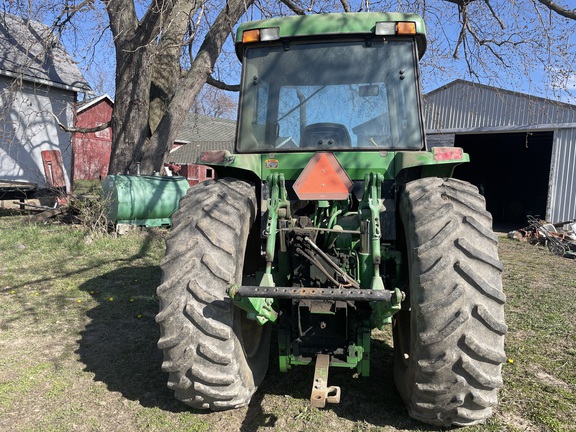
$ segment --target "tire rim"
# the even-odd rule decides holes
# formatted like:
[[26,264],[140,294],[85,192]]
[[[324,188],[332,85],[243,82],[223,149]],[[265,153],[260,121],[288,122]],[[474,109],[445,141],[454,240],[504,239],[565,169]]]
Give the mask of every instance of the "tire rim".
[[248,319],[246,312],[237,308],[238,313],[236,315],[238,324],[240,328],[240,336],[242,339],[241,344],[244,350],[245,356],[248,358],[252,358],[258,353],[263,333],[263,326],[254,320]]
[[399,354],[403,365],[407,367],[410,359],[410,344],[411,340],[410,327],[410,311],[405,310],[401,310],[394,315],[394,343],[397,344]]

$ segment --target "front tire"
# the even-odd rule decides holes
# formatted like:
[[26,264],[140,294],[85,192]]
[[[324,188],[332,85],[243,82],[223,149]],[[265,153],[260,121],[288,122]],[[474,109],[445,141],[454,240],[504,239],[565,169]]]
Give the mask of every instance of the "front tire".
[[[254,188],[246,182],[230,179],[203,182],[190,189],[172,218],[173,228],[166,242],[166,254],[161,263],[163,274],[162,283],[156,291],[160,300],[160,310],[156,318],[161,330],[158,346],[164,353],[163,370],[169,373],[168,387],[174,390],[176,398],[195,408],[217,410],[231,409],[247,405],[264,377],[268,366],[270,325],[262,326],[246,318],[246,313],[234,306],[226,291],[233,284],[241,284],[247,240],[257,209]],[[258,259],[258,254],[250,259]]]
[[423,178],[407,184],[400,200],[400,212],[406,239],[408,260],[409,306],[395,315],[393,328],[395,349],[394,374],[397,388],[408,409],[411,417],[437,426],[461,426],[481,423],[491,416],[493,407],[497,405],[497,391],[502,385],[501,364],[506,361],[504,350],[504,336],[507,330],[504,320],[505,296],[502,291],[501,273],[502,265],[498,258],[496,235],[491,231],[492,217],[485,209],[485,201],[474,186],[455,179]]

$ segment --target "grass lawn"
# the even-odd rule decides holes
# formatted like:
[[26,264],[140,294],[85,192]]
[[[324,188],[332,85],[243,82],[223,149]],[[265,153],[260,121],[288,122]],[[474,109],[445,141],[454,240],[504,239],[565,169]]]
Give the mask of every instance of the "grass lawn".
[[[390,331],[374,333],[372,378],[354,379],[348,370],[331,370],[330,383],[342,387],[342,402],[323,410],[311,409],[308,401],[314,371],[298,367],[287,374],[279,373],[274,349],[267,378],[249,406],[233,411],[210,413],[195,411],[175,400],[166,386],[167,377],[160,369],[162,357],[156,347],[159,331],[154,319],[157,309],[155,290],[160,280],[159,262],[164,252],[163,230],[136,231],[121,237],[91,235],[76,227],[60,225],[28,225],[24,217],[0,216],[0,431],[272,431],[422,431],[439,430],[409,419],[394,388],[391,369],[392,355]],[[545,249],[501,237],[500,257],[504,264],[504,289],[508,299],[506,308],[509,331],[506,341],[508,361],[503,368],[505,386],[500,393],[500,406],[488,424],[467,429],[473,431],[576,431],[576,261],[553,256]]]

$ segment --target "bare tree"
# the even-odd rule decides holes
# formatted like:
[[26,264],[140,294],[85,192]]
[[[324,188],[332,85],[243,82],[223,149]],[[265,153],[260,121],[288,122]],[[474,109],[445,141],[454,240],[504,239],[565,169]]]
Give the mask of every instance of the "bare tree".
[[196,99],[191,109],[191,111],[197,114],[201,114],[214,117],[220,117],[224,118],[235,119],[237,104],[236,99],[230,95],[230,93],[224,91],[220,88],[210,85],[206,85],[202,90]]
[[[444,0],[440,2],[416,2],[421,5],[417,11],[423,15],[430,30],[429,51],[424,60],[424,68],[443,72],[446,77],[454,74],[453,64],[462,64],[460,75],[487,84],[528,88],[550,96],[559,96],[558,91],[568,77],[568,72],[564,66],[572,61],[575,40],[576,22],[568,19],[576,14],[575,10],[570,11],[558,3],[547,0],[526,0],[513,2],[494,0]],[[438,83],[440,74],[426,74],[424,79]]]
[[[135,162],[141,162],[143,171],[158,170],[181,121],[206,82],[218,84],[211,76],[227,36],[231,33],[236,22],[245,14],[248,18],[341,11],[386,11],[399,8],[404,11],[421,13],[429,22],[431,41],[439,41],[426,60],[433,69],[442,70],[445,59],[463,59],[468,77],[489,83],[508,82],[514,79],[528,81],[536,63],[545,67],[548,74],[556,77],[552,82],[558,82],[570,72],[559,67],[573,49],[571,37],[575,26],[565,21],[572,11],[556,3],[545,0],[525,0],[522,8],[517,3],[492,0],[392,1],[353,1],[303,0],[259,1],[250,9],[251,2],[242,2],[238,0],[224,3],[210,2],[185,3],[177,1],[156,2],[158,10],[149,9],[137,26],[147,31],[148,39],[126,38],[115,29],[114,20],[127,1],[108,2],[107,8],[115,38],[117,57],[123,52],[128,52],[117,68],[116,108],[113,123],[115,147],[111,169],[115,172],[132,168]],[[137,64],[136,60],[153,63],[151,79],[143,77],[139,66],[137,81],[130,70],[130,65]],[[179,70],[181,63],[180,52],[183,47],[188,48],[190,67],[180,75],[166,72]],[[141,92],[127,91],[123,84],[128,82],[131,88],[137,82],[142,82]],[[151,120],[147,131],[143,123],[145,118],[158,119],[158,126]],[[136,22],[128,26],[122,24],[119,28],[135,28]],[[132,94],[142,94],[142,100],[133,98]],[[151,82],[150,93],[144,91]],[[183,28],[187,37],[182,37]],[[219,15],[212,18],[217,10]]]
[[[212,71],[226,39],[252,0],[231,0],[224,3],[176,0],[160,0],[153,2],[139,20],[133,0],[110,0],[104,2],[108,13],[116,51],[116,83],[115,106],[112,120],[113,140],[110,172],[120,172],[133,171],[139,162],[142,172],[150,173],[161,168],[164,158],[176,136],[177,130]],[[208,7],[214,8],[220,11],[207,30],[187,72],[182,70],[180,59],[182,48],[195,42],[197,35],[197,27]]]
[[[87,0],[72,4],[67,0],[56,2],[37,0],[22,2],[16,0],[4,7],[45,14],[42,21],[52,23],[56,33],[63,36],[74,34],[74,44],[88,46],[82,57],[85,61],[95,60],[97,52],[111,33],[115,55],[115,106],[112,120],[113,148],[110,169],[112,173],[134,171],[136,164],[140,164],[142,172],[149,173],[159,170],[182,121],[191,108],[205,112],[207,99],[195,103],[197,97],[207,83],[221,89],[237,90],[237,82],[226,83],[227,74],[219,72],[236,62],[233,52],[226,52],[226,43],[239,19],[258,19],[274,16],[333,12],[388,11],[414,12],[423,15],[428,27],[428,52],[423,61],[423,80],[428,86],[441,84],[455,78],[470,78],[487,84],[502,85],[534,83],[534,90],[542,90],[535,81],[543,81],[552,96],[565,89],[573,75],[576,11],[567,0],[518,0],[514,2],[502,0],[250,0],[154,0],[144,7],[141,0]],[[213,114],[223,114],[222,108],[228,101],[214,98]],[[205,94],[210,95],[214,91],[205,89]]]

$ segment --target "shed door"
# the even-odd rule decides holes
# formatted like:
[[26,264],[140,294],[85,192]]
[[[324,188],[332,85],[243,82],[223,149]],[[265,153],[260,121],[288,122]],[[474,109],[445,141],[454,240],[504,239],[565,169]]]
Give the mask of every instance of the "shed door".
[[486,197],[487,208],[492,214],[495,223],[499,223],[511,228],[527,226],[527,214],[546,218],[553,139],[553,131],[541,132],[534,132],[456,135],[455,145],[464,149],[470,156],[470,163],[459,165],[454,172],[455,177],[468,181],[478,186],[481,192]]
[[45,176],[50,186],[56,188],[65,188],[66,186],[63,164],[60,150],[43,150],[41,153],[44,169]]

